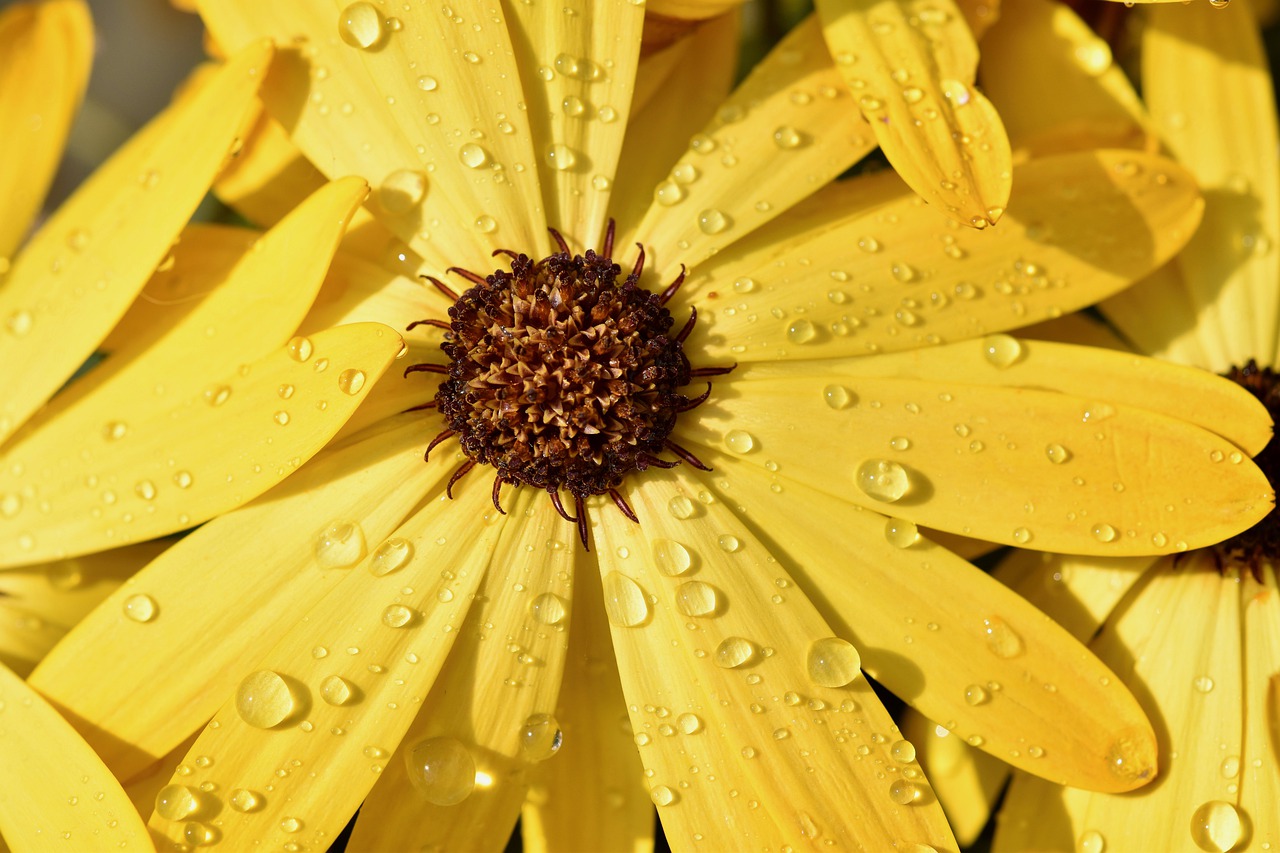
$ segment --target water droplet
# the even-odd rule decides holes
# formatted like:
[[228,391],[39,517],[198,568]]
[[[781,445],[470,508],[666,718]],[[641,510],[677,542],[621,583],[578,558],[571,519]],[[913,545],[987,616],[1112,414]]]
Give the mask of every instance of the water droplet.
[[469,143],[462,146],[459,150],[459,157],[462,163],[468,167],[473,169],[477,169],[483,166],[488,162],[489,158],[488,152],[480,146],[474,143]]
[[242,719],[252,726],[265,729],[277,726],[294,711],[295,701],[287,683],[278,673],[268,670],[260,670],[245,677],[238,686],[236,696],[236,708]]
[[660,807],[668,806],[675,802],[678,798],[677,794],[670,788],[664,785],[660,785],[652,788],[650,792],[650,796],[653,803]]
[[676,591],[676,601],[678,609],[686,616],[695,617],[704,617],[714,615],[719,605],[718,595],[715,587],[709,584],[698,581],[688,581],[680,585]]
[[740,430],[731,430],[725,434],[723,441],[727,447],[737,453],[741,454],[745,454],[751,451],[755,448],[755,442],[754,438],[750,433]]
[[311,356],[314,350],[313,345],[309,338],[298,336],[289,340],[286,346],[287,351],[290,357],[296,361],[301,362],[306,362]]
[[1220,772],[1223,777],[1229,779],[1233,779],[1238,775],[1240,768],[1240,760],[1239,756],[1229,756],[1220,763]]
[[553,593],[543,593],[533,599],[529,606],[531,614],[534,620],[543,624],[552,625],[560,624],[568,613],[564,600],[559,596]]
[[1225,853],[1237,845],[1243,836],[1244,828],[1241,816],[1235,806],[1228,802],[1220,800],[1206,802],[1196,809],[1191,818],[1190,830],[1193,841],[1203,850],[1213,853]]
[[920,277],[918,271],[910,265],[905,263],[900,262],[892,264],[890,270],[893,277],[898,281],[904,283],[909,283],[915,281]]
[[607,574],[603,580],[606,611],[612,623],[625,627],[633,627],[642,623],[648,618],[649,610],[648,603],[643,591],[635,581],[620,572],[614,571]]
[[885,538],[894,548],[904,549],[912,547],[920,540],[920,535],[916,524],[908,520],[896,518],[887,518],[885,528]]
[[215,407],[223,405],[228,400],[231,393],[231,387],[224,385],[209,387],[203,392],[203,396],[207,404]]
[[753,661],[758,656],[758,649],[751,641],[741,637],[732,636],[727,638],[719,644],[715,652],[715,660],[718,665],[725,668],[734,668],[745,665]]
[[989,649],[997,656],[1003,658],[1011,658],[1020,655],[1024,650],[1023,638],[999,616],[988,616],[983,619],[984,631]]
[[908,740],[898,740],[893,743],[890,748],[890,755],[897,761],[901,763],[910,763],[914,761],[916,757],[916,749]]
[[280,822],[280,827],[284,832],[291,833],[295,833],[299,831],[303,828],[303,823],[300,819],[293,817],[286,817]]
[[16,337],[23,337],[29,333],[33,325],[33,316],[30,311],[24,309],[13,312],[6,321],[6,327],[10,333]]
[[710,235],[719,234],[731,226],[731,219],[723,212],[716,209],[708,209],[699,213],[698,224],[703,233]]
[[1118,535],[1116,529],[1111,525],[1104,523],[1097,523],[1092,526],[1091,531],[1094,538],[1103,543],[1109,543],[1115,541]]
[[1107,767],[1113,774],[1127,782],[1142,779],[1149,779],[1155,771],[1156,761],[1155,742],[1146,732],[1122,732],[1111,742],[1106,754]]
[[497,227],[497,222],[491,215],[483,214],[476,218],[473,224],[476,230],[482,233],[489,234],[494,232]]
[[344,568],[349,567],[359,562],[366,555],[366,545],[362,528],[354,522],[334,521],[317,538],[313,549],[317,563],[321,569]]
[[463,802],[475,788],[476,769],[474,760],[465,746],[457,739],[446,737],[436,737],[423,740],[404,753],[411,783],[434,805],[447,806]]
[[670,207],[678,203],[684,199],[686,194],[685,190],[676,182],[668,180],[661,183],[655,188],[655,199],[659,205]]
[[989,701],[990,695],[986,689],[980,685],[976,684],[970,684],[965,688],[964,697],[966,704],[973,706],[984,704]]
[[847,388],[840,385],[829,385],[823,388],[823,396],[824,400],[829,407],[837,410],[846,408],[853,402],[853,393]]
[[241,788],[231,790],[229,801],[232,808],[238,812],[247,813],[259,810],[263,804],[263,798],[253,791]]
[[526,759],[533,762],[543,761],[553,756],[562,745],[563,734],[554,716],[543,713],[536,713],[527,718],[520,731],[519,740],[522,752]]
[[812,342],[818,333],[813,323],[806,319],[800,319],[793,322],[788,326],[786,334],[787,339],[793,343],[802,344]]
[[1197,677],[1193,681],[1193,686],[1197,692],[1204,694],[1210,693],[1214,689],[1215,683],[1211,677],[1202,675]]
[[788,125],[777,127],[772,135],[776,146],[787,151],[801,147],[805,141],[805,136],[795,128]]
[[553,144],[547,148],[544,154],[544,162],[553,169],[557,171],[567,171],[573,168],[577,161],[577,155],[571,148],[562,144]]
[[1072,456],[1071,452],[1061,444],[1054,443],[1046,446],[1046,454],[1049,460],[1055,464],[1062,464],[1070,460]]
[[394,628],[401,628],[411,625],[415,620],[417,615],[413,609],[403,605],[397,604],[388,606],[383,612],[381,620],[384,625]]
[[338,24],[339,35],[346,44],[362,49],[374,49],[381,45],[386,36],[383,18],[379,11],[371,2],[357,2],[346,7],[341,13]]
[[329,704],[337,706],[346,704],[351,701],[355,693],[354,685],[340,676],[330,675],[321,682],[319,691],[323,700]]
[[438,88],[438,81],[433,77],[426,75],[417,78],[416,84],[420,90],[429,92],[434,91]]
[[815,640],[808,651],[807,670],[810,679],[816,684],[827,687],[842,687],[850,683],[859,675],[861,662],[859,654],[853,645],[842,639],[833,637]]
[[368,568],[373,575],[379,577],[385,576],[403,567],[409,560],[413,553],[413,544],[404,538],[392,538],[383,542],[374,552],[369,562]]
[[1017,339],[1005,334],[997,334],[985,337],[982,341],[982,349],[985,359],[990,363],[999,368],[1007,368],[1019,360],[1023,354],[1023,346]]
[[427,186],[427,177],[423,172],[409,169],[400,169],[392,172],[385,177],[378,190],[378,202],[385,211],[394,215],[406,214],[418,207],[425,195]]
[[1104,836],[1096,830],[1091,829],[1083,832],[1077,841],[1076,849],[1078,853],[1104,853],[1106,845]]
[[160,789],[155,798],[155,811],[164,819],[174,821],[185,819],[196,812],[200,806],[198,793],[193,789],[184,785],[170,784]]
[[1017,527],[1012,533],[1012,537],[1017,544],[1027,544],[1033,537],[1031,531],[1025,527]]
[[683,713],[677,720],[677,724],[682,732],[686,734],[694,734],[701,730],[703,726],[701,718],[694,714],[690,713]]
[[677,576],[688,572],[692,566],[692,557],[686,548],[681,544],[672,540],[664,539],[655,539],[652,543],[652,551],[655,564],[662,573],[669,576]]
[[136,622],[145,623],[150,622],[155,619],[158,613],[158,607],[156,602],[151,596],[143,594],[129,596],[123,603],[123,613],[129,619]]
[[668,510],[673,517],[683,520],[692,517],[694,513],[694,506],[692,502],[689,498],[683,495],[676,495],[669,500],[668,505]]
[[914,782],[904,779],[896,779],[891,783],[889,794],[891,800],[895,803],[901,805],[909,805],[918,801],[922,795],[921,787]]
[[906,469],[898,463],[883,459],[870,459],[863,462],[857,470],[855,480],[860,489],[869,496],[879,501],[894,502],[906,495],[911,485]]
[[741,546],[740,540],[735,536],[731,534],[723,534],[719,536],[717,541],[720,548],[725,551],[731,553],[737,552]]

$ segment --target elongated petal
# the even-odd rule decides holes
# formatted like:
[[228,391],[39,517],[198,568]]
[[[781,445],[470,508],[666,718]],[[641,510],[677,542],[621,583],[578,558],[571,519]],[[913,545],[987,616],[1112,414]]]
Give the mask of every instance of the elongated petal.
[[858,668],[857,651],[822,619],[770,547],[760,541],[730,509],[681,468],[639,479],[629,493],[641,522],[638,527],[607,506],[595,509],[593,521],[607,610],[635,738],[666,833],[675,846],[692,846],[705,837],[736,848],[809,844],[820,838],[851,847],[922,844],[949,850],[955,843],[907,745]]
[[306,55],[290,54],[265,83],[262,100],[313,164],[330,178],[358,174],[375,187],[374,200],[380,221],[425,257],[485,258],[496,244],[525,250],[546,245],[541,196],[519,74],[502,11],[498,7],[441,14],[439,7],[396,8],[394,24],[370,3],[343,7],[292,0],[265,4],[244,0],[198,2],[202,17],[220,44],[234,47],[266,36],[288,45],[301,36],[308,42]]
[[158,117],[94,174],[33,238],[15,262],[0,296],[0,317],[6,318],[9,334],[0,337],[0,363],[22,382],[11,383],[0,401],[0,440],[20,426],[90,355],[147,280],[207,190],[251,110],[254,96],[271,56],[270,47],[255,43],[240,53],[196,94]]
[[744,0],[650,0],[645,4],[650,14],[689,20],[702,20],[718,16],[741,4]]
[[[240,506],[279,483],[332,438],[391,362],[402,343],[393,331],[376,323],[343,327],[302,339],[230,373],[204,391],[125,424],[129,439],[101,449],[90,447],[88,457],[39,458],[42,468],[25,468],[21,446],[7,456],[0,488],[21,492],[35,487],[49,512],[25,513],[3,522],[7,535],[0,540],[0,564],[13,565],[57,558],[118,546],[183,529]],[[103,444],[117,431],[109,426]]]
[[633,739],[604,608],[600,580],[593,556],[580,552],[574,576],[575,600],[582,605],[573,607],[564,679],[555,716],[565,733],[565,743],[554,760],[544,762],[533,771],[534,786],[522,812],[521,825],[524,848],[532,853],[568,850],[605,850],[635,853],[651,853],[654,846],[654,808],[643,782],[643,768]]
[[[1039,159],[1017,169],[1017,187],[1003,227],[980,233],[961,228],[911,195],[890,172],[856,179],[827,188],[780,220],[698,268],[687,294],[711,317],[694,332],[693,347],[703,346],[714,358],[752,361],[787,357],[802,359],[896,351],[987,334],[1055,317],[1100,300],[1155,269],[1185,244],[1199,220],[1202,203],[1192,178],[1167,159],[1131,152],[1098,151]],[[712,292],[727,301],[720,311],[706,311]]]
[[[293,477],[252,504],[209,522],[148,566],[77,627],[31,675],[32,684],[84,723],[86,736],[120,778],[130,778],[205,723],[243,675],[244,661],[294,628],[300,616],[343,579],[347,569],[386,539],[423,495],[451,466],[441,452],[431,466],[421,464],[422,451],[430,438],[417,419],[404,419],[325,453]],[[131,647],[157,649],[157,657],[145,668],[115,652],[122,641]],[[383,545],[384,565],[391,566],[403,550]]]
[[[492,570],[486,574],[453,649],[410,728],[361,809],[351,841],[356,849],[405,850],[437,847],[444,850],[501,849],[513,830],[528,789],[528,776],[539,761],[557,761],[562,729],[554,716],[564,667],[575,554],[563,541],[572,531],[542,491],[520,488],[505,499],[507,512],[520,522],[505,526],[492,555]],[[412,787],[414,749],[425,740],[448,737],[463,745],[475,762],[475,790],[460,803],[444,806]],[[465,490],[484,493],[488,482],[466,482]]]
[[894,168],[918,194],[956,222],[979,229],[997,223],[1007,205],[1012,179],[1012,155],[1004,127],[990,100],[972,87],[978,59],[977,46],[965,20],[951,0],[921,4],[908,0],[818,0],[816,5],[827,44],[862,113]]
[[1002,791],[1010,773],[1009,767],[995,757],[969,746],[965,741],[909,707],[902,717],[903,734],[917,747],[917,757],[926,772],[961,846],[970,847],[987,824],[992,807]]
[[5,200],[5,215],[0,221],[0,258],[8,259],[20,245],[33,218],[38,213],[58,165],[69,129],[87,86],[93,51],[92,23],[87,5],[79,0],[12,4],[0,14],[0,125],[6,129],[0,138],[0,197]]
[[630,0],[582,3],[580,9],[562,4],[510,4],[514,39],[525,97],[530,101],[528,116],[539,177],[544,193],[547,220],[575,245],[575,252],[599,247],[609,209],[610,192],[627,127],[646,7]]
[[1222,332],[1216,325],[1204,322],[1187,287],[1185,276],[1176,260],[1172,260],[1139,282],[1109,297],[1098,306],[1102,314],[1140,351],[1152,356],[1182,364],[1192,365],[1221,373],[1226,372],[1232,364]]
[[115,778],[70,725],[48,703],[6,667],[0,665],[0,755],[7,777],[5,796],[0,798],[0,834],[15,853],[76,849],[86,851],[153,850],[146,828]]
[[737,88],[671,169],[668,178],[654,190],[653,200],[635,236],[653,252],[658,268],[668,275],[676,273],[681,263],[692,267],[790,208],[873,150],[876,142],[854,107],[823,43],[817,19],[812,17],[792,30]]
[[999,22],[983,41],[981,63],[984,88],[1001,115],[1013,148],[1044,152],[1103,147],[1155,150],[1155,138],[1145,111],[1124,72],[1113,62],[1110,46],[1064,4],[1051,0],[1029,0],[1004,4]]
[[236,156],[218,178],[213,189],[218,198],[250,221],[264,228],[274,225],[299,203],[325,183],[325,178],[306,158],[292,142],[284,128],[262,109],[252,128],[246,136]]
[[[1155,738],[1135,699],[1085,647],[1035,608],[984,573],[921,536],[908,522],[861,510],[794,481],[786,472],[795,468],[779,461],[777,474],[758,474],[727,454],[698,452],[724,479],[720,499],[750,507],[758,530],[769,535],[768,519],[785,512],[788,523],[785,544],[795,577],[839,635],[847,637],[860,650],[864,669],[894,693],[962,739],[1015,766],[1041,776],[1099,790],[1126,790],[1148,782],[1154,771]],[[1117,769],[1113,758],[1123,750],[1131,763]]]
[[1238,802],[1249,823],[1251,844],[1263,849],[1274,848],[1280,838],[1280,815],[1274,806],[1280,799],[1280,649],[1280,590],[1273,567],[1263,569],[1263,586],[1244,582],[1240,589],[1244,624],[1244,676],[1243,680],[1244,742],[1239,764],[1241,776]]
[[[488,489],[466,488],[452,502],[441,493],[396,530],[395,538],[406,543],[413,557],[396,572],[370,578],[378,552],[338,580],[319,603],[295,615],[298,621],[271,647],[237,664],[242,679],[188,753],[191,774],[176,773],[171,783],[182,785],[223,819],[219,831],[228,849],[247,849],[259,844],[277,847],[300,837],[330,842],[344,826],[384,770],[454,646],[504,524],[489,503]],[[151,830],[178,843],[184,838],[184,823],[157,812],[150,819]],[[235,789],[253,791],[258,802],[251,811],[236,810]],[[456,782],[475,784],[475,770],[460,774]],[[431,754],[433,771],[440,768],[439,754]],[[217,786],[206,794],[203,783]]]
[[1277,312],[1280,302],[1275,284],[1280,275],[1280,165],[1274,156],[1280,140],[1277,129],[1274,89],[1257,26],[1246,3],[1220,10],[1201,3],[1190,8],[1154,8],[1143,38],[1144,97],[1167,145],[1204,188],[1207,202],[1205,221],[1179,260],[1202,323],[1219,325],[1229,354],[1237,365],[1250,357],[1271,364],[1277,352]]

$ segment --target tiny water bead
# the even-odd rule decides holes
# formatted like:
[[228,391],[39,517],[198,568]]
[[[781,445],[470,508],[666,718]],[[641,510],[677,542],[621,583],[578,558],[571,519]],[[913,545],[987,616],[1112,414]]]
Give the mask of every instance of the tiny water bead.
[[123,614],[132,621],[143,623],[151,622],[155,619],[159,611],[157,603],[151,596],[144,594],[138,594],[127,597],[123,604]]
[[474,790],[476,782],[476,767],[474,759],[468,749],[458,740],[448,737],[436,737],[423,740],[404,752],[409,778],[414,787],[432,804],[442,806],[456,805],[469,797]]
[[895,502],[905,496],[911,487],[910,478],[905,468],[899,463],[884,459],[868,459],[861,464],[857,470],[855,480],[859,488],[870,497],[883,502]]
[[236,697],[236,709],[239,715],[246,723],[257,728],[267,729],[278,725],[289,717],[295,709],[295,699],[286,681],[278,673],[268,670],[260,670],[245,677],[237,688]]
[[551,757],[560,749],[563,739],[563,734],[557,721],[552,715],[544,713],[536,713],[527,718],[520,731],[519,740],[522,753],[527,760],[535,762],[543,761]]
[[842,639],[834,637],[817,639],[811,644],[807,658],[807,671],[810,678],[815,684],[826,687],[842,687],[854,681],[860,673],[861,661],[859,654],[853,645]]
[[754,437],[748,432],[741,430],[729,430],[724,437],[724,443],[728,448],[736,453],[743,454],[751,452],[756,447]]

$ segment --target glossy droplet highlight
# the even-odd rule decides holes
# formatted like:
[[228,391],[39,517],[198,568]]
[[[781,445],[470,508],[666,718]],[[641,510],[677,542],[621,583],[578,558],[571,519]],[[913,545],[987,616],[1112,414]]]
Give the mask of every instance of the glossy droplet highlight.
[[916,750],[913,744],[906,740],[898,740],[893,743],[890,748],[890,753],[894,760],[903,763],[910,763],[916,760]]
[[649,614],[648,603],[642,590],[636,582],[622,573],[614,571],[607,574],[603,580],[606,611],[611,622],[622,627],[633,627],[645,621]]
[[811,342],[817,337],[817,330],[813,323],[806,319],[800,319],[793,322],[788,326],[786,334],[788,340],[792,343],[803,344]]
[[690,713],[686,713],[679,716],[677,720],[677,724],[682,732],[686,734],[694,734],[701,730],[703,726],[701,718],[694,714]]
[[895,803],[901,805],[909,805],[918,801],[922,795],[921,788],[915,783],[905,779],[898,779],[890,784],[889,795],[891,800]]
[[694,512],[694,506],[692,502],[689,498],[683,495],[676,495],[669,500],[668,505],[668,509],[671,515],[678,519],[684,520],[693,516]]
[[711,235],[719,234],[729,228],[732,220],[723,212],[716,209],[708,209],[699,213],[698,224],[701,231],[706,234]]
[[529,606],[531,615],[535,621],[548,625],[556,625],[561,623],[567,614],[567,610],[564,599],[553,593],[543,593],[533,599]]
[[163,819],[175,821],[184,819],[195,813],[199,808],[200,804],[197,791],[184,785],[172,784],[164,787],[156,794],[155,803],[155,810]]
[[1106,844],[1104,836],[1096,830],[1087,830],[1078,838],[1076,849],[1078,853],[1104,853],[1106,848]]
[[325,678],[321,683],[319,692],[323,700],[328,704],[337,706],[346,704],[351,701],[355,693],[355,687],[345,679],[339,676],[332,675]]
[[341,372],[338,378],[338,386],[341,391],[349,395],[357,395],[363,388],[367,379],[366,375],[363,371],[356,369],[348,369]]
[[1155,742],[1148,733],[1139,731],[1130,731],[1119,734],[1107,748],[1106,759],[1108,768],[1113,774],[1129,783],[1138,780],[1149,779],[1155,771],[1156,763]]
[[473,169],[477,169],[483,166],[488,162],[489,156],[487,151],[479,145],[473,143],[469,143],[462,146],[459,150],[459,159],[466,166]]
[[416,620],[416,612],[407,606],[395,604],[384,609],[381,619],[382,623],[388,627],[395,628],[409,627]]
[[527,718],[520,731],[519,740],[522,753],[527,760],[535,762],[543,761],[551,757],[560,749],[563,739],[563,734],[554,716],[544,713],[538,713]]
[[1062,445],[1057,443],[1046,445],[1046,457],[1054,464],[1060,465],[1070,460],[1072,455],[1068,449]]
[[1203,850],[1213,853],[1225,853],[1237,845],[1243,836],[1244,826],[1240,813],[1233,804],[1221,800],[1207,801],[1197,808],[1191,818],[1190,830],[1193,841]]
[[384,576],[396,571],[406,565],[413,553],[413,544],[404,538],[392,538],[383,542],[374,552],[369,561],[368,567],[371,574],[378,577]]
[[654,804],[660,807],[668,806],[675,802],[678,798],[677,794],[670,788],[664,785],[659,785],[650,790],[651,799]]
[[369,50],[379,47],[386,37],[386,30],[382,16],[379,11],[372,3],[358,2],[348,6],[339,14],[338,31],[340,36],[345,43],[356,48]]
[[840,385],[829,385],[823,388],[823,397],[828,407],[838,410],[846,408],[853,402],[853,396],[849,389]]
[[338,521],[332,523],[318,536],[314,546],[315,559],[321,569],[345,568],[357,564],[366,554],[366,545],[362,528],[354,522]]
[[984,704],[990,700],[990,695],[986,689],[980,685],[976,684],[970,684],[965,688],[964,697],[966,704],[972,706],[976,706]]
[[158,613],[158,606],[156,602],[151,596],[144,594],[136,594],[125,599],[122,609],[125,616],[133,622],[145,623],[153,621]]
[[236,709],[241,718],[250,725],[262,729],[272,728],[287,719],[294,709],[295,701],[287,683],[278,673],[268,670],[260,670],[245,677],[237,688],[236,699]]
[[754,643],[742,637],[729,637],[720,643],[715,652],[715,662],[720,666],[726,668],[736,668],[750,663],[757,657],[758,651]]
[[577,155],[571,148],[562,144],[553,144],[547,148],[544,154],[544,161],[548,166],[557,171],[569,171],[574,167],[577,161]]
[[472,755],[460,741],[447,737],[437,737],[423,740],[404,753],[410,781],[419,792],[432,804],[442,806],[454,805],[463,801],[471,794],[475,787],[476,767]]
[[755,439],[750,433],[740,430],[731,430],[724,435],[724,443],[731,450],[740,454],[744,454],[752,451],[755,447]]
[[686,616],[695,617],[704,617],[714,615],[719,605],[719,600],[716,588],[709,584],[697,581],[689,581],[680,585],[676,591],[676,601],[678,609]]
[[906,495],[910,486],[910,480],[905,468],[898,463],[883,459],[870,459],[863,462],[857,470],[855,479],[859,488],[870,497],[883,502],[894,502]]
[[920,535],[916,524],[908,520],[896,518],[888,518],[885,524],[885,539],[895,548],[904,549],[912,547],[920,540]]
[[860,656],[853,645],[842,639],[834,637],[818,639],[810,646],[807,659],[807,671],[810,678],[815,684],[827,687],[842,687],[853,681],[860,673]]
[[229,799],[229,803],[234,810],[243,813],[248,813],[256,811],[262,808],[263,800],[261,796],[251,790],[240,788],[232,789]]
[[1103,523],[1097,523],[1092,526],[1091,530],[1092,536],[1100,542],[1107,543],[1113,542],[1117,538],[1118,534],[1115,528],[1109,524]]
[[1021,636],[1001,618],[997,616],[990,616],[983,619],[983,628],[988,648],[998,657],[1005,658],[1012,658],[1024,652],[1024,644]]
[[677,576],[688,572],[692,566],[692,558],[685,546],[676,541],[665,539],[655,539],[652,543],[652,551],[655,564],[662,573],[669,576]]
[[1016,339],[1008,335],[1002,334],[986,336],[982,341],[982,349],[984,357],[991,364],[999,368],[1006,368],[1017,362],[1023,354],[1022,344]]
[[314,349],[313,345],[309,338],[298,336],[289,340],[286,346],[286,350],[289,356],[295,361],[304,362],[308,360],[313,353]]

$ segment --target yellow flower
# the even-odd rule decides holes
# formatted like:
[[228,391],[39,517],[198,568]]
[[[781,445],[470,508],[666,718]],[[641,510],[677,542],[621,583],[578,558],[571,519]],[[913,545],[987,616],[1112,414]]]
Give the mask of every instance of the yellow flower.
[[[1112,560],[1021,552],[1002,563],[995,574],[1087,642],[1134,691],[1157,729],[1161,771],[1154,784],[1123,796],[1065,788],[1018,774],[1000,811],[996,850],[1268,850],[1280,842],[1280,731],[1276,724],[1276,686],[1280,681],[1280,616],[1274,513],[1246,532],[1217,546],[1170,557]],[[1103,135],[1140,144],[1152,132],[1191,170],[1206,193],[1206,218],[1186,249],[1153,276],[1102,304],[1102,311],[1129,343],[1110,343],[1225,375],[1250,388],[1273,412],[1277,355],[1280,194],[1274,88],[1250,5],[1151,8],[1144,13],[1141,41],[1145,110],[1108,58],[1084,63],[1087,73],[1068,70],[1081,57],[1100,57],[1106,47],[1064,7],[1037,1],[1020,5],[984,45],[992,79],[1005,80],[991,95],[1006,117],[1014,100],[1055,104],[1039,130],[1069,126],[1077,136]],[[919,739],[937,790],[962,837],[977,833],[1008,770],[985,756],[974,763],[944,738]],[[1006,76],[1032,53],[1059,72],[1049,84]],[[1276,447],[1239,449],[1215,460],[1225,468],[1249,452],[1274,482]],[[1064,334],[1102,339],[1110,333],[1082,324]],[[1021,130],[1009,122],[1017,146]]]
[[[306,228],[365,176],[378,188],[351,228],[314,306],[278,360],[303,372],[255,384],[260,366],[197,399],[202,417],[242,400],[246,422],[176,421],[168,438],[208,441],[210,449],[74,461],[76,487],[23,520],[27,548],[0,543],[7,564],[95,550],[208,521],[140,572],[60,644],[32,675],[121,777],[160,792],[150,826],[157,836],[200,843],[327,844],[359,806],[358,847],[498,846],[519,816],[533,846],[645,847],[655,802],[675,844],[955,844],[916,762],[859,669],[998,755],[1031,743],[1019,766],[1091,788],[1128,791],[1154,773],[1154,738],[1134,699],[1066,632],[935,541],[927,529],[1075,553],[1167,553],[1208,544],[1249,526],[1271,506],[1263,476],[1247,462],[1222,470],[1208,455],[1264,442],[1269,421],[1250,395],[1217,378],[1100,350],[1031,348],[999,332],[1094,303],[1177,253],[1198,221],[1202,201],[1190,177],[1169,160],[1143,153],[1094,151],[1027,161],[999,226],[977,232],[926,206],[890,172],[831,183],[875,145],[813,20],[801,24],[726,100],[734,21],[716,20],[641,62],[642,5],[622,1],[600,7],[513,5],[509,12],[409,7],[390,20],[368,2],[328,12],[307,4],[208,3],[201,9],[218,43],[230,52],[270,35],[283,48],[261,91],[269,110],[218,189],[269,230],[243,263],[272,247],[277,263],[246,277],[282,311],[312,304],[283,259],[308,270],[330,258]],[[332,351],[351,321],[444,321],[451,301],[418,273],[469,286],[451,267],[488,274],[497,249],[547,256],[549,223],[578,251],[602,247],[612,215],[624,270],[647,258],[640,285],[658,293],[689,270],[668,304],[677,324],[701,311],[683,349],[694,369],[739,366],[713,379],[708,402],[677,414],[666,463],[620,477],[618,497],[563,489],[589,524],[586,548],[540,488],[511,488],[535,477],[504,468],[499,511],[481,468],[445,490],[468,460],[452,441],[421,457],[445,424],[437,413],[409,410],[440,398],[423,375],[384,379]],[[368,396],[335,442],[309,464],[258,462],[318,408],[354,389]],[[114,458],[119,483],[152,482],[155,493],[120,490],[110,509],[83,496],[82,478]],[[406,329],[408,364],[441,363],[439,327]],[[965,700],[974,680],[1000,682],[1008,711],[991,716]],[[602,339],[659,343],[655,325],[635,341],[625,317],[604,313]],[[594,412],[546,407],[519,415],[598,426]],[[201,243],[182,242],[173,265],[198,279]],[[261,498],[242,479],[300,468]],[[607,433],[641,435],[623,400]],[[560,370],[561,348],[515,369]],[[53,450],[22,458],[31,471],[54,466]],[[476,337],[457,307],[452,342]],[[165,480],[128,467],[173,462]],[[211,296],[185,315],[194,331]],[[687,406],[668,396],[655,418]]]

